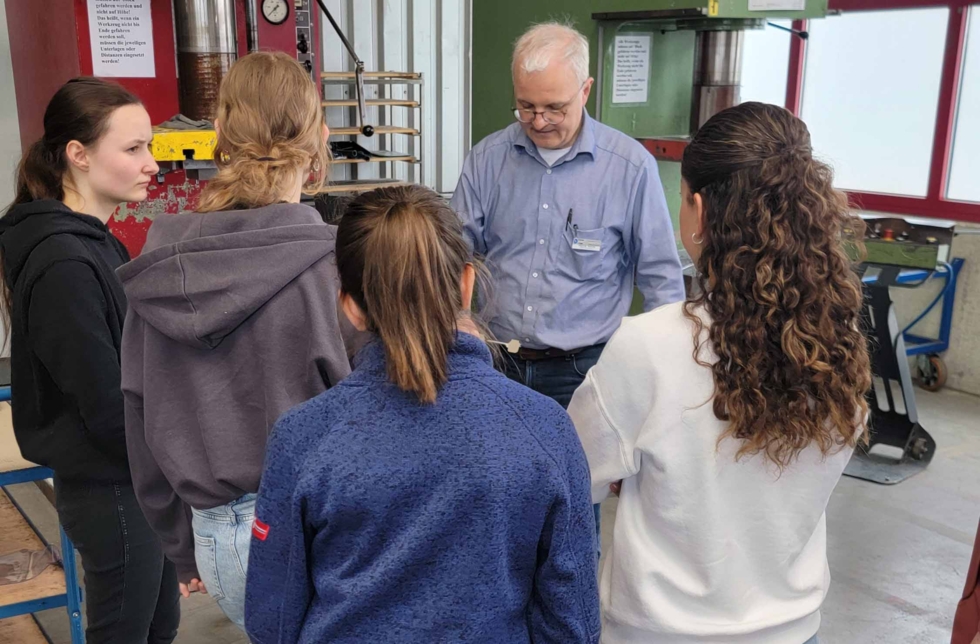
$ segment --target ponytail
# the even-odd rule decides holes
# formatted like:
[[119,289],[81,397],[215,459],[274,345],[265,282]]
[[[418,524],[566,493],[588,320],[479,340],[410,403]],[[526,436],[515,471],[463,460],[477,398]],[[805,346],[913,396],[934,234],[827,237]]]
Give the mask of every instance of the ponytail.
[[458,319],[463,312],[461,278],[470,256],[459,219],[447,202],[426,187],[415,185],[380,189],[361,195],[350,204],[338,228],[337,259],[343,293],[352,297],[365,314],[371,331],[377,334],[384,346],[389,379],[401,389],[413,393],[424,403],[435,403],[438,391],[447,380],[448,356],[456,337]]
[[258,208],[282,201],[293,191],[297,172],[306,171],[311,173],[304,187],[308,192],[316,193],[321,190],[326,178],[329,154],[324,137],[324,121],[320,94],[306,71],[296,59],[281,52],[254,52],[235,62],[221,83],[217,111],[218,135],[213,157],[219,173],[203,189],[197,208],[197,212],[211,212],[242,208]]
[[29,147],[17,167],[15,197],[11,206],[26,203],[34,200],[49,199],[63,200],[64,196],[63,182],[64,168],[63,159],[59,158],[64,150],[50,152],[43,137]]
[[280,201],[293,190],[296,174],[299,169],[310,164],[310,156],[294,147],[273,145],[271,149],[260,149],[259,145],[249,142],[236,149],[233,156],[227,154],[220,162],[216,156],[216,164],[219,168],[218,174],[210,180],[201,195],[197,208],[197,212],[213,212],[241,208],[258,208]]
[[[62,200],[64,196],[63,182],[64,166],[49,150],[43,137],[29,147],[19,163],[16,174],[15,197],[9,208],[38,199],[53,199]],[[5,268],[0,260],[0,315],[5,333],[3,348],[8,348],[11,334],[12,288],[7,284]]]

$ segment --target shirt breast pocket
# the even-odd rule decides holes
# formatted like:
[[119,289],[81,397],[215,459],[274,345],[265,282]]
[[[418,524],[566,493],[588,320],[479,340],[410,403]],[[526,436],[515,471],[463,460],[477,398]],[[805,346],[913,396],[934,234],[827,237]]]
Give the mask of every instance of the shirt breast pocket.
[[560,249],[558,264],[558,271],[578,281],[604,281],[605,276],[602,272],[603,260],[609,254],[611,242],[610,237],[610,231],[606,228],[584,229],[565,229],[563,236],[563,242]]

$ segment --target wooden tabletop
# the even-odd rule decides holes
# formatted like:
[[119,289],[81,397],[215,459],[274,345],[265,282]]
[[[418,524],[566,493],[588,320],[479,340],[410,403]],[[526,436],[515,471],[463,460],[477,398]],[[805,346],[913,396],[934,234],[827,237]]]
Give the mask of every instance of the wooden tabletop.
[[[22,549],[33,550],[42,550],[45,546],[11,501],[5,490],[0,495],[0,554],[8,554]],[[66,590],[65,577],[61,565],[50,565],[42,573],[30,580],[19,583],[0,586],[0,606],[4,606],[64,594]]]

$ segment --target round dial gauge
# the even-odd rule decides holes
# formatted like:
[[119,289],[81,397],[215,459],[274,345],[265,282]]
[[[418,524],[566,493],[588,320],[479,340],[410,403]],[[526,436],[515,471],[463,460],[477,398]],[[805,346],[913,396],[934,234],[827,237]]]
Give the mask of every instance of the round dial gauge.
[[285,22],[289,15],[289,0],[263,0],[261,9],[264,18],[270,23],[275,25],[279,25]]

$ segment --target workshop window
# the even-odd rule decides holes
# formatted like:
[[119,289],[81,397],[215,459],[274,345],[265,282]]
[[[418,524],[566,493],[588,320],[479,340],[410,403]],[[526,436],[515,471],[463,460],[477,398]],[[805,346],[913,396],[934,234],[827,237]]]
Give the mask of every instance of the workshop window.
[[[744,32],[742,71],[740,97],[741,102],[757,101],[785,107],[791,37],[795,37],[790,33],[769,25],[762,29],[749,29]],[[791,20],[772,20],[775,24],[788,28],[793,24]]]
[[856,191],[925,197],[927,193],[949,12],[947,7],[921,9],[847,13],[810,22],[803,90],[802,117],[810,129],[816,154],[835,168],[837,188]]
[[960,78],[960,87],[956,113],[955,127],[952,142],[952,151],[948,182],[947,198],[962,201],[980,202],[980,57],[980,6],[974,6],[969,10],[966,38],[966,47]]

